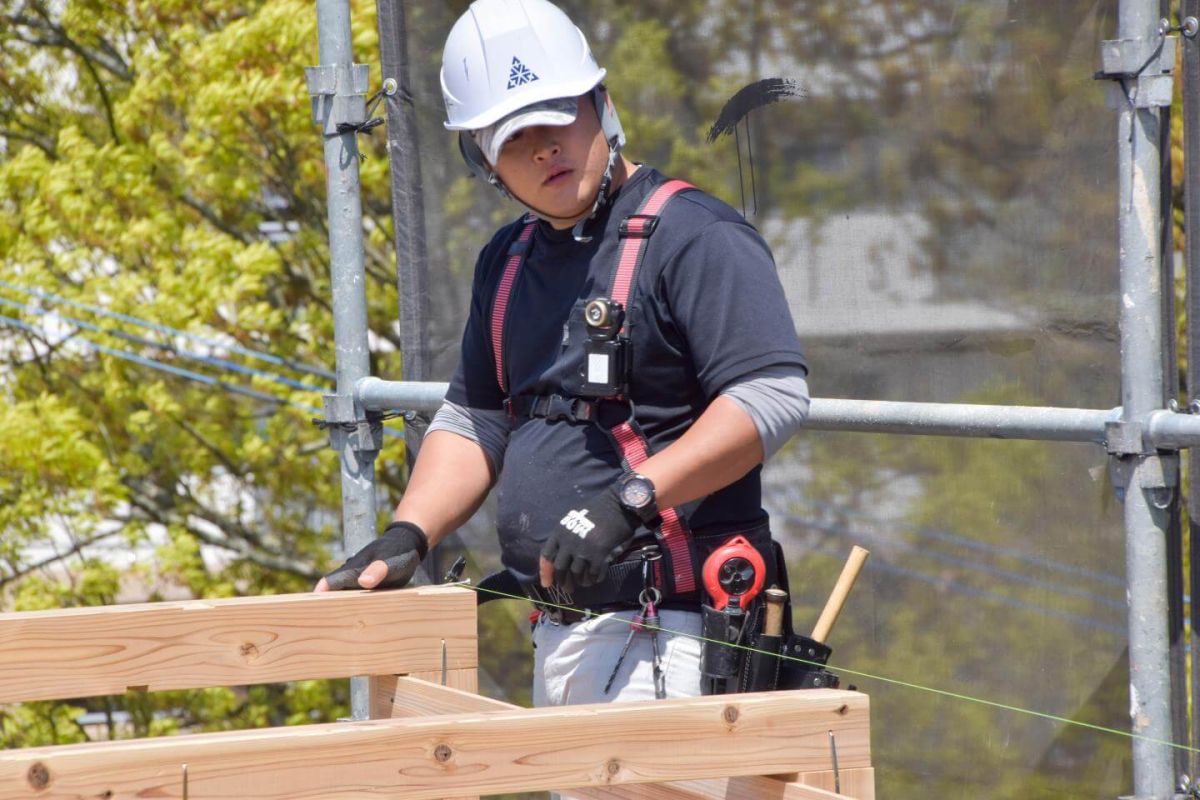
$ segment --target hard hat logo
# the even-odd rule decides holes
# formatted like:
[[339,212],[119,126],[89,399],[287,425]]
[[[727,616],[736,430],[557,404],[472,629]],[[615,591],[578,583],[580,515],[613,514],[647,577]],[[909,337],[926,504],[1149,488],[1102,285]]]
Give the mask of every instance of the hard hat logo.
[[527,67],[514,55],[512,62],[507,85],[507,89],[511,90],[516,87],[530,83],[539,80],[538,76]]

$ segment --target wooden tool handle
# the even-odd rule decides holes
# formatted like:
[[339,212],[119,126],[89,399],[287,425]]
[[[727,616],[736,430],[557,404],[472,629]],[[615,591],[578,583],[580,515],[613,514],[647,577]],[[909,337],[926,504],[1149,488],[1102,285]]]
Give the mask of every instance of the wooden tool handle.
[[854,546],[825,607],[813,631],[811,638],[818,642],[824,643],[832,630],[851,590],[869,555],[869,551],[859,546]]
[[763,630],[764,635],[777,636],[782,636],[785,605],[788,599],[788,593],[774,586],[763,593],[766,604],[766,615]]

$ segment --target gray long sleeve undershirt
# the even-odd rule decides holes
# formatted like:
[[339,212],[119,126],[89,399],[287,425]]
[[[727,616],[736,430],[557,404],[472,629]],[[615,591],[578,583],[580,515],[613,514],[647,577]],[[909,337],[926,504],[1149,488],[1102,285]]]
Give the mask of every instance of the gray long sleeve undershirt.
[[[807,417],[810,403],[804,368],[792,366],[775,366],[752,372],[722,390],[720,394],[731,398],[751,417],[759,434],[764,453],[764,461],[772,456],[796,433]],[[445,401],[435,416],[427,432],[442,430],[457,434],[480,445],[489,460],[494,476],[499,474],[512,425],[507,413],[501,410],[485,410],[472,408]]]

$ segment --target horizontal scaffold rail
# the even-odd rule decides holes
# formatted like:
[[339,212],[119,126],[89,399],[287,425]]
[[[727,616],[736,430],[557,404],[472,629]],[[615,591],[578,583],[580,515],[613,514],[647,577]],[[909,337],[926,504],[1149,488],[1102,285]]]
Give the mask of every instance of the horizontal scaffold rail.
[[[1121,422],[1122,408],[1098,409],[973,404],[929,403],[819,398],[812,400],[806,427],[819,430],[1092,443],[1104,445],[1108,440],[1111,426]],[[448,388],[447,383],[388,381],[368,376],[357,383],[356,396],[364,409],[377,412],[396,410],[430,413],[438,409]],[[1162,410],[1153,412],[1142,422],[1142,434],[1148,446],[1169,449],[1200,445],[1200,416]]]

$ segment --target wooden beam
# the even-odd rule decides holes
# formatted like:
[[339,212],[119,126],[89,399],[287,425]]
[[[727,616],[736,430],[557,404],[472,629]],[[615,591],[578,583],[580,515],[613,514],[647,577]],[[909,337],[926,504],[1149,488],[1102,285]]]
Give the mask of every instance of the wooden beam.
[[[441,671],[420,674],[428,676],[424,679],[413,676],[376,676],[371,679],[371,719],[385,719],[434,716],[447,714],[518,709],[518,706],[477,695],[477,669],[459,670],[447,670],[443,686]],[[478,795],[446,798],[446,800],[482,800]],[[454,688],[464,684],[467,688]]]
[[472,692],[451,687],[448,674],[447,686],[409,676],[376,676],[372,682],[372,719],[425,717],[449,714],[491,711],[516,710],[518,706],[484,697]]
[[[475,667],[467,669],[447,669],[445,685],[467,692],[478,693],[478,671]],[[411,671],[406,674],[411,677],[434,683],[441,684],[442,678],[440,669],[425,671]]]
[[743,776],[731,778],[685,781],[656,784],[617,786],[600,789],[594,788],[572,789],[560,794],[561,800],[861,800],[855,795],[839,794],[819,788],[796,783],[786,783],[772,778],[760,776]]
[[475,593],[459,587],[422,587],[386,592],[348,591],[130,605],[0,614],[0,703],[117,694],[133,689],[154,691],[441,669],[441,642],[446,641],[448,665],[454,669],[477,667]]
[[[874,769],[869,767],[860,767],[849,769],[843,768],[839,770],[839,780],[842,794],[852,797],[856,800],[876,800],[875,788]],[[807,772],[795,776],[796,782],[830,791],[835,789],[835,778],[833,772],[829,771]]]
[[333,800],[361,792],[379,800],[428,800],[458,796],[747,775],[817,771],[829,769],[828,731],[837,734],[842,768],[870,767],[868,698],[863,694],[837,690],[807,690],[687,699],[463,714],[427,719],[376,720],[143,740],[107,742],[0,752],[0,800],[76,800],[81,797],[104,797],[110,800],[181,796],[182,764],[188,764],[189,800],[225,800],[229,798]]
[[[811,798],[843,798],[847,800],[875,800],[873,768],[839,769],[841,794],[834,793],[835,779],[832,770],[794,774],[777,779],[757,776],[609,787],[604,789],[574,789],[559,795],[565,800],[576,797],[580,800],[759,800],[807,800]],[[409,676],[391,676],[377,679],[373,718],[393,718],[436,715],[476,711],[513,709],[517,706]]]

